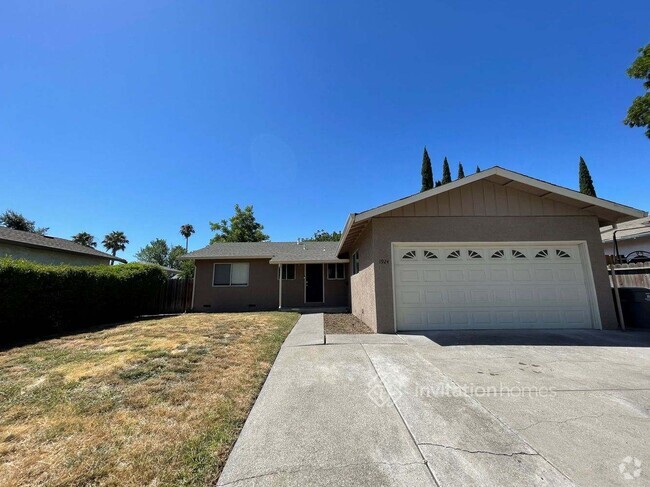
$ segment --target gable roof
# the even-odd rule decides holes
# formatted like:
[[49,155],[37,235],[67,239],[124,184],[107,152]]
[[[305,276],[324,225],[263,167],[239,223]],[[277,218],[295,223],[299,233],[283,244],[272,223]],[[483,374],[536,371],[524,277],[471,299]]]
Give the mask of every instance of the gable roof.
[[636,218],[647,216],[647,212],[600,198],[585,195],[577,191],[556,185],[496,166],[444,185],[397,200],[359,213],[353,213],[348,217],[338,249],[337,253],[340,253],[357,238],[364,229],[368,221],[372,218],[399,208],[424,200],[478,181],[485,180],[501,186],[505,186],[543,198],[547,198],[574,207],[598,217],[601,226],[623,222]]
[[36,248],[41,248],[56,251],[78,254],[83,255],[126,263],[126,260],[112,255],[74,242],[70,240],[28,232],[11,229],[4,227],[0,227],[0,242],[6,242],[11,244]]
[[609,226],[601,228],[601,237],[604,243],[613,241],[613,232],[617,230],[617,240],[627,240],[645,237],[650,237],[650,218],[648,217],[641,218],[618,224],[615,226]]
[[347,262],[347,259],[339,259],[336,254],[337,252],[338,242],[323,242],[305,241],[300,243],[294,242],[258,242],[216,243],[199,250],[186,254],[180,259],[189,260],[218,260],[241,259],[268,259],[271,264],[292,263],[324,263]]

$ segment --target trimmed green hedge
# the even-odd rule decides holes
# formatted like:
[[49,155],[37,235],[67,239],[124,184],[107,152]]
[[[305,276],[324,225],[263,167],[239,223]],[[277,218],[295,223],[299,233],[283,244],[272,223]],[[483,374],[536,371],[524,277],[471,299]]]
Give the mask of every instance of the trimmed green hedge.
[[138,264],[81,267],[57,265],[42,265],[20,260],[0,259],[0,342],[20,338],[32,338],[84,328],[89,326],[125,320],[156,311],[152,307],[166,279],[165,272],[154,266]]

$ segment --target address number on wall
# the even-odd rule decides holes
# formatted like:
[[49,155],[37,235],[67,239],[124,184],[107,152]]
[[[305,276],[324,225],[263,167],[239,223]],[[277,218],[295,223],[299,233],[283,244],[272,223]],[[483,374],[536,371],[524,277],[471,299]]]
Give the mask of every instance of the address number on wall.
[[379,264],[389,264],[389,259],[379,259]]

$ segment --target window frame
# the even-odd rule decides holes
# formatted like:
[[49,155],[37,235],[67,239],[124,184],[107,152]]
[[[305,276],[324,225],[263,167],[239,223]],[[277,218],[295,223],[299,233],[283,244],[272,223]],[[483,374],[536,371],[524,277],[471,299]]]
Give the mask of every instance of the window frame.
[[[329,263],[328,262],[326,271],[327,273],[327,280],[345,280],[345,276],[346,274],[345,269],[346,267],[344,263]],[[330,271],[329,273],[330,266],[334,266],[334,277],[330,277]],[[340,276],[338,270],[341,269],[342,276]]]
[[[238,288],[248,287],[250,283],[250,262],[215,262],[213,266],[212,287],[227,288],[233,287]],[[215,284],[216,270],[218,265],[230,265],[229,284]],[[233,274],[233,267],[236,265],[245,265],[247,270],[247,278],[245,284],[232,284]]]
[[[286,264],[281,264],[278,268],[278,274],[277,279],[280,280],[280,277],[283,276],[282,279],[284,281],[291,281],[296,279],[296,264],[293,264],[290,263]],[[288,270],[288,266],[292,266],[293,270],[293,277],[289,278],[288,275],[289,275]]]
[[351,264],[352,270],[351,274],[354,275],[358,274],[360,272],[359,259],[359,249],[355,250],[351,257]]

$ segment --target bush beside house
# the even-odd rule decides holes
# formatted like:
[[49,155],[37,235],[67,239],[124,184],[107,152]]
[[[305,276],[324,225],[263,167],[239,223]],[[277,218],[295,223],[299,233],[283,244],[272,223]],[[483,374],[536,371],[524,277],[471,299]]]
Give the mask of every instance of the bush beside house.
[[0,259],[0,342],[20,338],[31,338],[83,328],[88,326],[130,319],[149,312],[166,278],[164,271],[155,266],[136,264],[84,267],[43,265],[20,260]]

